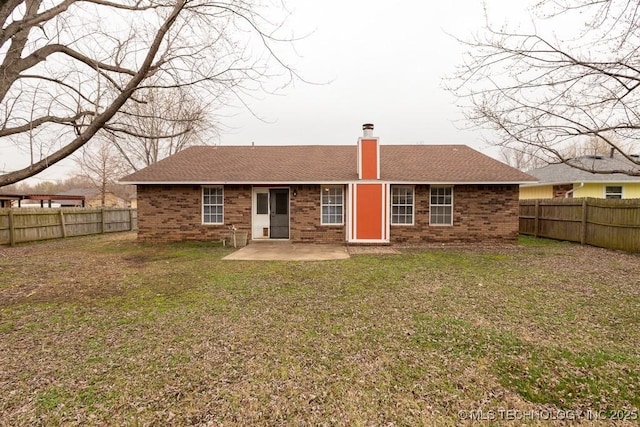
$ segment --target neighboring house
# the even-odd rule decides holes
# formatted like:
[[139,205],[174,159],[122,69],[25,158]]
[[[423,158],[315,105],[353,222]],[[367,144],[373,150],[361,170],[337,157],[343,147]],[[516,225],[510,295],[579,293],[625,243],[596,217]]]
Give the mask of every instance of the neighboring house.
[[364,125],[364,135],[356,145],[246,146],[199,146],[189,148],[122,179],[120,183],[137,184],[138,216],[138,238],[145,241],[220,240],[228,237],[232,226],[248,233],[251,240],[286,239],[294,242],[407,243],[501,240],[514,241],[518,234],[518,185],[535,180],[528,175],[463,145],[380,145],[378,138],[372,136],[373,125]]
[[[62,196],[54,194],[14,194],[0,193],[0,208],[57,208],[61,207],[60,199]],[[79,206],[83,206],[84,202],[84,196],[73,196],[65,195],[70,199],[66,202]]]
[[[617,199],[640,198],[640,176],[631,176],[623,173],[607,174],[601,174],[583,171],[563,163],[559,164],[552,164],[526,172],[537,178],[539,182],[522,184],[520,190],[520,199],[539,199],[573,197],[613,198]],[[570,160],[576,164],[595,170],[619,170],[640,172],[640,166],[620,156],[585,156]],[[640,160],[639,156],[635,155],[631,157]]]
[[[84,196],[85,199],[84,204],[85,207],[102,207],[102,195],[100,190],[96,188],[78,188],[59,193],[58,195],[63,197],[66,196]],[[124,208],[129,206],[129,203],[124,199],[107,190],[105,194],[105,200],[104,207]],[[78,201],[61,198],[54,201],[58,203],[63,207],[78,207],[83,206]]]

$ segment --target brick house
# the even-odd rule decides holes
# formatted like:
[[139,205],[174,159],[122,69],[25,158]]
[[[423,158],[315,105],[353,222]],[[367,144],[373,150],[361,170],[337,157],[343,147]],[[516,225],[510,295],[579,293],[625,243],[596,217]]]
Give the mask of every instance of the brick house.
[[138,238],[143,241],[220,240],[228,237],[230,226],[248,232],[249,240],[286,239],[296,242],[346,243],[407,243],[454,242],[491,240],[514,241],[518,234],[518,209],[519,185],[536,179],[463,145],[381,145],[378,138],[373,136],[373,125],[365,124],[363,136],[353,145],[251,146],[200,146],[188,148],[153,165],[123,178],[120,182],[137,185],[138,209]]

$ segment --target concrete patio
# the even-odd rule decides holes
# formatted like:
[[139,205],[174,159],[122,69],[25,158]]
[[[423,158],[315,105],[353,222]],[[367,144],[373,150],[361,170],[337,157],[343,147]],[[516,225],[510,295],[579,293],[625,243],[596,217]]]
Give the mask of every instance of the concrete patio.
[[350,257],[346,245],[318,244],[292,243],[288,241],[268,241],[264,242],[256,241],[252,241],[246,246],[223,258],[225,260],[249,260],[272,261],[317,261],[346,259]]

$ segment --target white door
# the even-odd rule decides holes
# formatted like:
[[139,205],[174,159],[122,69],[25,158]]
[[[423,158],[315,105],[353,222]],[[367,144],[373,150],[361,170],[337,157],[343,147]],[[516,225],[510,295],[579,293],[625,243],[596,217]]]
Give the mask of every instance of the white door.
[[269,196],[269,188],[263,187],[254,187],[252,197],[252,239],[269,239],[270,235]]

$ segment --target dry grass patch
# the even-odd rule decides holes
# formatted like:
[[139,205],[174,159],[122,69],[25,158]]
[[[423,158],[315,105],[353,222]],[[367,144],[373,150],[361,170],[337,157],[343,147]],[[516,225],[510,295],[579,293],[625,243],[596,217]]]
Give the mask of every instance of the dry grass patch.
[[55,241],[0,250],[0,424],[132,424],[219,425],[327,424],[348,425],[460,425],[459,410],[627,410],[633,415],[640,405],[640,317],[640,256],[586,247],[526,239],[517,247],[484,248],[406,249],[400,254],[356,255],[347,260],[319,262],[222,262],[231,249],[209,244],[144,245],[136,243],[134,235],[128,233]]

